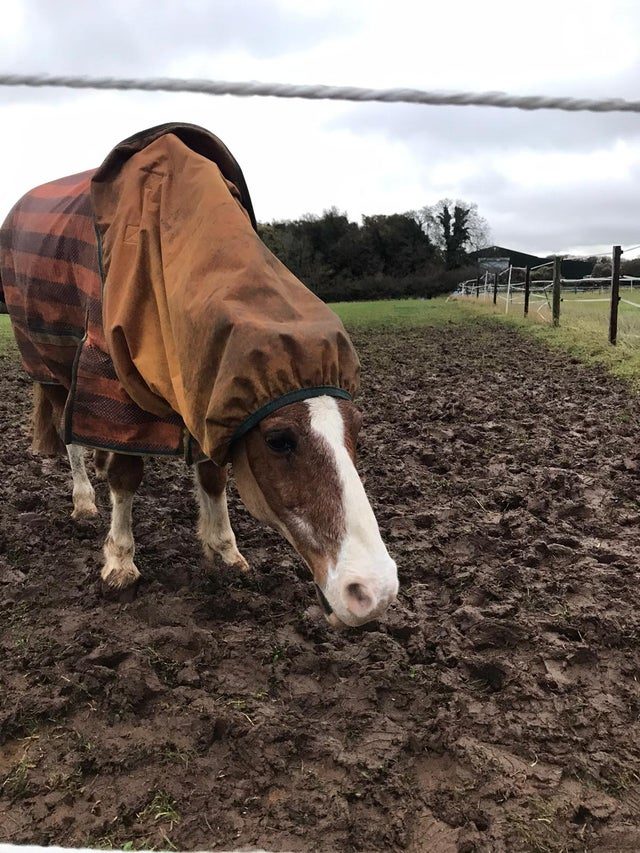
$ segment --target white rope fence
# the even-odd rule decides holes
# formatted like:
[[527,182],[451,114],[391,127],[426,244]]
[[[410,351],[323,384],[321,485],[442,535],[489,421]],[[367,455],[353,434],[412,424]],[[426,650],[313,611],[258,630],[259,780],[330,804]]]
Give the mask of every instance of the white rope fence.
[[640,101],[632,101],[619,98],[598,99],[536,95],[513,95],[498,91],[479,92],[435,91],[406,88],[375,89],[349,86],[303,85],[277,83],[220,81],[200,79],[158,78],[129,78],[80,76],[0,74],[0,86],[57,87],[78,89],[127,90],[193,93],[247,97],[251,96],[365,102],[405,103],[452,106],[486,106],[527,110],[547,109],[574,112],[580,111],[597,112],[625,112],[640,113]]

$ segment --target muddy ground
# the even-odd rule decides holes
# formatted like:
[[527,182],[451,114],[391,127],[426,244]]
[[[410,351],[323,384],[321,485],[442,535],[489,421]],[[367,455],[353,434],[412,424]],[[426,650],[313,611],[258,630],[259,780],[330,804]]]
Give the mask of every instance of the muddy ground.
[[391,551],[398,561],[403,592],[387,622],[340,634],[329,628],[313,609],[313,587],[298,559],[276,537],[252,521],[233,496],[232,518],[241,548],[254,569],[248,577],[221,567],[210,570],[199,556],[189,474],[181,462],[151,461],[135,511],[139,566],[145,578],[133,603],[103,601],[98,581],[101,545],[108,521],[106,488],[98,484],[99,521],[72,523],[67,464],[48,466],[29,454],[26,420],[30,387],[15,362],[4,359],[0,381],[1,460],[0,582],[0,840],[22,843],[191,849],[260,846],[279,851],[611,851],[640,849],[640,479],[639,404],[618,381],[498,326],[465,324],[405,332],[361,332],[355,336],[364,364],[362,471]]

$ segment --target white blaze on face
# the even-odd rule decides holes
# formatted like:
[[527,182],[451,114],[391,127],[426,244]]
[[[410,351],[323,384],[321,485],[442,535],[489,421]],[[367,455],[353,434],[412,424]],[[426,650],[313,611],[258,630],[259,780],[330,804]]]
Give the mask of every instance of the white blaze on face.
[[342,489],[342,496],[335,497],[342,500],[345,525],[345,533],[335,564],[329,566],[324,594],[339,619],[349,625],[361,624],[379,615],[396,596],[398,589],[397,566],[389,555],[380,535],[377,522],[354,464],[345,445],[345,432],[343,419],[336,398],[324,396],[306,401],[310,414],[311,430],[322,439],[333,455]]

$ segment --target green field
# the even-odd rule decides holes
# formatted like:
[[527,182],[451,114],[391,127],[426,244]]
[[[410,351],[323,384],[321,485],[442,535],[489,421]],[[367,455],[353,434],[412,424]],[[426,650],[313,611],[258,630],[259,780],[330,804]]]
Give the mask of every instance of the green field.
[[[562,292],[561,309],[561,325],[566,327],[587,330],[592,333],[607,336],[610,310],[610,294],[607,289],[588,293],[576,293],[567,289]],[[619,338],[628,340],[631,345],[636,338],[640,344],[640,309],[621,300],[619,307],[619,319],[618,328]],[[531,296],[528,320],[549,325],[551,321],[551,292],[547,296],[537,293]],[[505,314],[507,306],[504,294],[500,294],[498,304],[494,307],[491,299],[484,300],[482,294],[479,300],[474,297],[466,297],[464,301],[473,306],[487,307],[497,314]],[[509,301],[508,314],[523,317],[524,299],[522,292],[517,292]],[[621,298],[640,306],[640,288],[620,288]]]
[[0,355],[15,350],[15,343],[8,315],[0,314]]
[[371,327],[408,326],[413,327],[463,321],[469,317],[468,312],[462,304],[442,298],[428,299],[386,300],[368,302],[334,303],[330,305],[341,318],[346,326],[362,328]]

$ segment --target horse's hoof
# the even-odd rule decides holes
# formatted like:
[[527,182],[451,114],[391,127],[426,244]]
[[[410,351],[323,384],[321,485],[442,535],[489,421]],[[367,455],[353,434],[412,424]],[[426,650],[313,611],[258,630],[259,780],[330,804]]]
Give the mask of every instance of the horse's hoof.
[[98,511],[95,504],[84,503],[75,507],[70,517],[74,520],[86,520],[96,518],[98,515]]
[[237,551],[236,559],[232,562],[226,564],[230,566],[239,570],[243,572],[250,572],[250,566],[247,560]]
[[235,568],[243,572],[247,572],[251,569],[248,562],[240,552],[235,548],[223,553],[216,551],[206,543],[203,543],[203,553],[206,561],[211,564],[215,564],[218,561],[220,561],[229,567]]
[[136,584],[140,577],[140,573],[132,559],[131,552],[127,553],[127,549],[117,547],[109,536],[104,546],[103,551],[105,558],[105,562],[101,572],[101,577],[104,587],[116,591],[124,590]]

